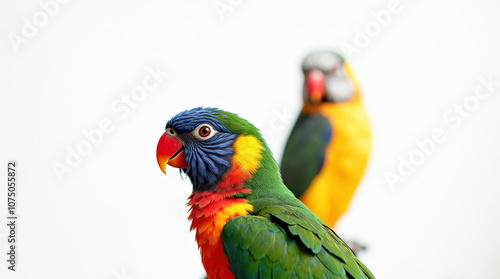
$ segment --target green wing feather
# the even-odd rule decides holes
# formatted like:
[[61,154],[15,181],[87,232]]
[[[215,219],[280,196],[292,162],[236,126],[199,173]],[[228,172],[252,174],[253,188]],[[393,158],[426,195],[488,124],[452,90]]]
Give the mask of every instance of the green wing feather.
[[355,256],[347,245],[328,227],[301,204],[285,204],[276,204],[262,208],[254,215],[237,217],[230,220],[224,227],[221,235],[225,252],[231,264],[231,269],[237,278],[350,278],[359,279],[374,278],[370,272]]
[[[323,166],[326,149],[332,137],[332,126],[329,120],[320,114],[309,115],[307,114],[301,114],[297,120],[291,133],[284,151],[281,166],[281,171],[284,182],[294,194],[298,197],[302,195],[320,171]],[[304,162],[309,162],[305,166]]]

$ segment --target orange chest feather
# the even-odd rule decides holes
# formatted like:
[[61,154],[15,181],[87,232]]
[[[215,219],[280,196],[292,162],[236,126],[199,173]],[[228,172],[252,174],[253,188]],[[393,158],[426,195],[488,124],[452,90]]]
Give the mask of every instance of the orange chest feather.
[[235,217],[248,215],[248,212],[253,210],[252,205],[248,204],[246,199],[236,198],[229,198],[236,193],[250,193],[248,189],[240,189],[221,194],[217,193],[207,194],[203,196],[204,193],[197,193],[191,196],[191,201],[187,204],[191,206],[191,213],[188,219],[192,220],[191,230],[196,230],[196,240],[198,244],[202,258],[202,262],[209,278],[234,278],[234,275],[230,269],[230,264],[228,259],[223,250],[223,244],[221,238],[221,233],[224,226],[229,220]]

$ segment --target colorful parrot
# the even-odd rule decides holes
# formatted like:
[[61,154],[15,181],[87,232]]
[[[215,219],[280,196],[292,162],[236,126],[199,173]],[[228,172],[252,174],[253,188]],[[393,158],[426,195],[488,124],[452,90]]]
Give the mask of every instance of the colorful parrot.
[[366,167],[371,147],[371,135],[368,115],[363,105],[359,85],[350,67],[338,53],[322,51],[310,54],[304,59],[302,67],[305,77],[303,92],[304,105],[291,133],[284,151],[281,166],[281,170],[284,182],[297,197],[313,212],[332,228],[339,218],[347,209],[354,192],[360,181]]
[[158,164],[165,174],[166,164],[178,168],[190,178],[193,186],[193,192],[189,198],[191,230],[196,230],[196,238],[200,251],[203,264],[209,278],[374,278],[370,271],[359,261],[348,246],[324,223],[293,195],[283,183],[278,166],[269,148],[257,128],[247,121],[232,113],[213,108],[197,108],[181,112],[167,122],[165,131],[158,142],[157,151]]

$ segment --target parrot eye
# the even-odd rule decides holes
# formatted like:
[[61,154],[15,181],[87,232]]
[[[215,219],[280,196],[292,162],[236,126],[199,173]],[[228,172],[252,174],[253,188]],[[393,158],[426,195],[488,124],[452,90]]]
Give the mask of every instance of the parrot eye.
[[176,136],[177,134],[174,129],[173,129],[169,127],[169,128],[166,129],[166,134],[170,136]]
[[206,126],[202,126],[204,127],[200,128],[199,133],[200,136],[205,137],[209,136],[211,131],[210,127]]
[[206,140],[214,136],[217,132],[211,125],[207,124],[200,124],[193,132],[194,136],[199,139],[204,140]]

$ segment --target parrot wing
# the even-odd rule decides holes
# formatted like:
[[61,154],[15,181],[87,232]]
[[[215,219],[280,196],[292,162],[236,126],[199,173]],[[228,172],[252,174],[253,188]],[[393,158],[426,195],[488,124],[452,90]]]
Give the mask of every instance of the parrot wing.
[[310,211],[288,205],[278,205],[260,211],[259,216],[253,215],[237,217],[230,220],[224,227],[221,235],[225,254],[228,256],[231,269],[237,278],[356,278],[374,278],[368,269],[355,257],[350,249],[334,232],[318,219],[306,214]]
[[320,172],[324,164],[326,149],[331,140],[333,132],[332,125],[329,120],[320,114],[309,115],[307,114],[301,114],[297,120],[291,133],[284,151],[281,166],[282,176],[285,184],[298,198],[304,193],[313,180]]

